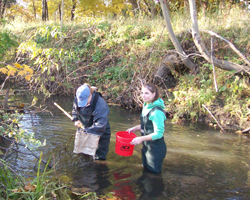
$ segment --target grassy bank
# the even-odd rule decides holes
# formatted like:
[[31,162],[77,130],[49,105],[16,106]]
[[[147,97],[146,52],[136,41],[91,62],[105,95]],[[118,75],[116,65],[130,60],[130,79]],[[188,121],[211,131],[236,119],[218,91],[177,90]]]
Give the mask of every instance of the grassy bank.
[[[48,95],[54,94],[73,95],[76,87],[85,82],[95,85],[109,103],[117,103],[124,107],[131,109],[140,109],[141,103],[139,99],[141,79],[150,82],[157,81],[155,76],[166,56],[170,54],[174,49],[162,18],[149,19],[142,16],[135,18],[126,18],[122,17],[112,18],[83,18],[73,22],[66,22],[62,30],[58,23],[52,22],[44,23],[40,22],[28,23],[12,22],[5,25],[5,30],[11,33],[11,38],[14,42],[18,42],[18,48],[14,45],[8,47],[8,51],[2,59],[1,68],[15,62],[19,63],[24,70],[18,75],[25,77],[29,84],[30,90],[35,89]],[[157,82],[166,104],[166,109],[173,122],[204,120],[212,125],[220,124],[226,128],[241,129],[248,127],[250,102],[249,77],[221,70],[216,68],[214,77],[212,65],[207,63],[198,53],[189,31],[191,27],[190,14],[185,12],[175,12],[171,14],[172,25],[175,33],[186,53],[194,55],[189,57],[200,67],[200,74],[192,74],[185,67],[177,65],[171,68],[171,75],[175,83],[170,85],[166,82]],[[246,57],[250,59],[249,13],[236,8],[226,9],[213,13],[198,13],[198,19],[200,28],[213,31],[233,43]],[[243,64],[242,60],[230,49],[226,43],[214,37],[213,46],[213,53],[217,58]],[[211,45],[211,36],[207,34],[201,34],[209,50]],[[4,73],[19,73],[21,69],[6,69]],[[215,121],[204,107],[205,105],[214,115],[218,122]],[[216,93],[214,79],[219,87]],[[27,70],[32,68],[32,73]],[[26,74],[31,75],[27,78]]]

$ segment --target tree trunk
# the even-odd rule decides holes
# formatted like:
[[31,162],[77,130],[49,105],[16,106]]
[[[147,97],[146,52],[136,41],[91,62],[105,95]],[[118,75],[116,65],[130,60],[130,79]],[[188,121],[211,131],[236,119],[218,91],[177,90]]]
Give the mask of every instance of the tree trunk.
[[59,21],[61,21],[61,5],[60,3],[58,8],[59,12]]
[[157,11],[155,2],[154,1],[150,1],[150,5],[151,17],[152,19],[155,18],[156,14],[157,16]]
[[48,7],[47,0],[46,1],[46,19],[48,22],[49,18],[48,11]]
[[192,34],[194,42],[199,51],[204,58],[210,63],[212,63],[213,62],[216,67],[229,71],[233,71],[240,72],[242,71],[248,73],[249,69],[248,69],[244,66],[239,65],[228,61],[222,60],[220,60],[212,56],[205,46],[200,36],[199,31],[197,17],[197,13],[196,9],[195,0],[189,0],[191,17],[192,23]]
[[135,16],[138,11],[138,7],[139,8],[136,0],[129,0],[132,6],[133,12]]
[[3,18],[4,14],[6,8],[7,0],[4,0],[2,3],[1,17]]
[[33,1],[33,4],[34,16],[36,20],[36,11],[35,4],[34,0]]
[[46,12],[45,9],[45,1],[47,0],[43,0],[42,3],[42,20],[45,21],[46,21],[45,17],[46,19],[45,15],[46,17],[45,12]]
[[42,5],[42,19],[43,21],[47,21],[48,19],[48,11],[47,0],[43,0]]
[[62,0],[61,9],[61,36],[62,34],[63,22],[64,8],[64,0]]
[[193,63],[192,62],[185,53],[176,37],[173,31],[169,15],[168,10],[166,4],[166,0],[160,0],[161,6],[163,13],[167,28],[168,32],[169,32],[170,38],[172,42],[173,43],[176,50],[177,51],[186,67],[192,70],[196,69],[195,68],[195,64]]
[[71,12],[71,21],[74,21],[75,13],[76,4],[75,0],[73,0],[73,4]]
[[0,0],[0,19],[2,19],[3,18],[2,13],[2,0]]

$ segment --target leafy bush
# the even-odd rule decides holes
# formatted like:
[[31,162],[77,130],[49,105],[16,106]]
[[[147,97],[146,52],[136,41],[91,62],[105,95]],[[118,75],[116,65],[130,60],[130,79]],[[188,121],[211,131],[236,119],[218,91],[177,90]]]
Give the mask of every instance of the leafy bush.
[[[29,133],[26,131],[20,128],[19,127],[19,121],[21,117],[21,115],[19,114],[12,114],[1,112],[0,113],[0,117],[1,125],[0,132],[0,136],[8,137],[9,138],[13,138],[18,142],[22,141],[22,143],[25,143],[29,148],[33,149],[38,147],[42,145],[42,143],[34,138],[34,133]],[[45,140],[44,143],[45,145]]]
[[17,47],[18,45],[18,44],[16,40],[16,36],[13,35],[10,31],[4,30],[2,31],[0,31],[0,59],[2,59],[6,54],[9,49],[13,47]]

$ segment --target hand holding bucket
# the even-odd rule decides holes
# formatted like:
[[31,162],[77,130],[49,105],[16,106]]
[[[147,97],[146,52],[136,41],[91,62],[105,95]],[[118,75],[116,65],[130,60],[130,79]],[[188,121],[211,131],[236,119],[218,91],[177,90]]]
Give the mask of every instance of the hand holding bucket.
[[120,131],[116,133],[116,142],[115,151],[118,155],[125,156],[131,156],[133,153],[134,147],[135,146],[130,144],[132,140],[136,137],[136,134],[135,134],[131,132],[130,133],[126,131]]

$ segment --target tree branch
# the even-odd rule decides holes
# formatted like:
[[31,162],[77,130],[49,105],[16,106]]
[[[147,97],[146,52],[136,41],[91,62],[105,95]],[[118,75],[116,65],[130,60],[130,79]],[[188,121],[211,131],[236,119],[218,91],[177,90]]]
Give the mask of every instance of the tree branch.
[[189,0],[190,7],[190,11],[192,23],[192,36],[195,44],[199,51],[203,56],[209,63],[213,63],[211,59],[213,59],[214,65],[219,68],[229,71],[243,72],[247,74],[250,74],[250,70],[244,66],[234,63],[224,60],[220,60],[215,57],[211,57],[211,55],[207,49],[200,36],[199,32],[197,16],[196,5],[195,0]]
[[199,30],[203,32],[208,33],[211,35],[216,37],[228,43],[228,44],[235,53],[241,58],[242,58],[247,65],[249,65],[250,68],[250,61],[234,46],[234,44],[233,44],[229,41],[221,36],[217,34],[212,31],[208,30],[200,29]]
[[175,35],[173,30],[172,27],[170,18],[167,6],[166,5],[166,0],[160,0],[160,2],[162,10],[164,16],[164,20],[165,20],[168,32],[170,36],[170,38],[176,50],[180,56],[182,60],[186,67],[192,70],[195,69],[195,65],[189,58],[184,51]]
[[219,126],[224,133],[224,130],[221,126],[217,120],[214,116],[204,104],[201,105],[206,109],[216,122]]
[[216,91],[217,92],[218,92],[218,88],[216,79],[215,68],[213,60],[213,37],[211,37],[211,57],[213,69],[214,83]]

